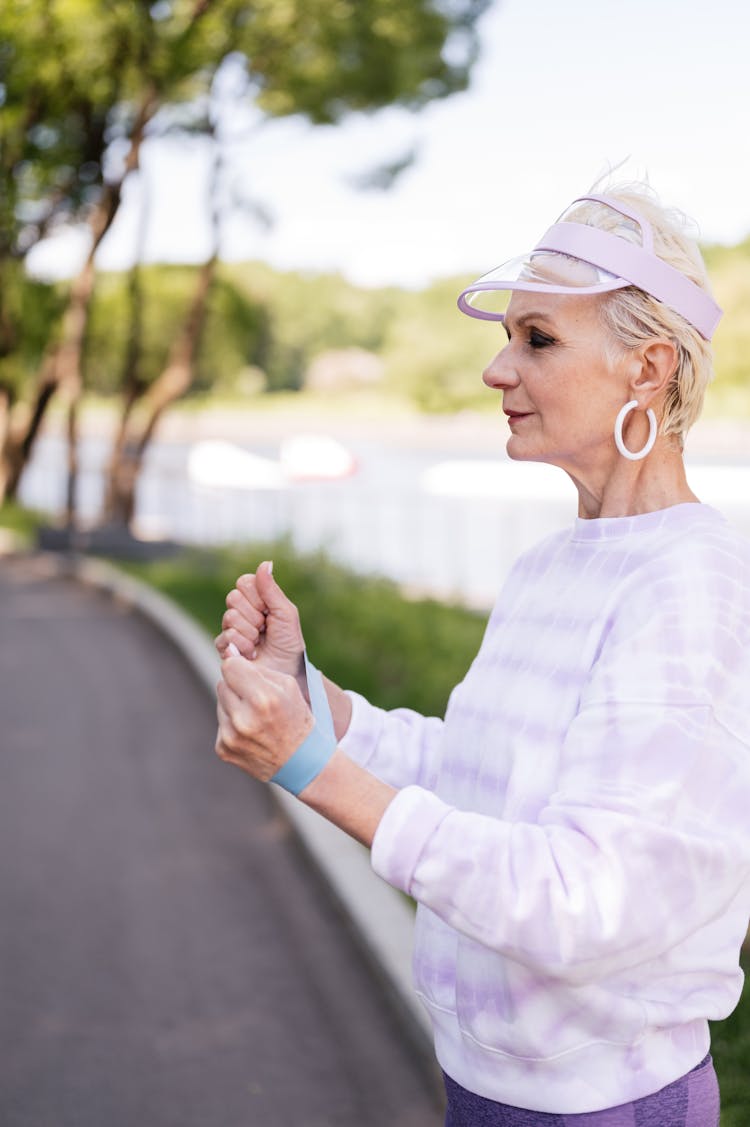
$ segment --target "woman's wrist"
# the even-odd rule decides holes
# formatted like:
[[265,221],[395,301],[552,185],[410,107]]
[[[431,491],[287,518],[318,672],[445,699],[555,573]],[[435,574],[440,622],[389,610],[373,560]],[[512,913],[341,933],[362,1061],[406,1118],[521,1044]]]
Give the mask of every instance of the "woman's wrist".
[[351,700],[347,693],[328,678],[323,675],[323,681],[334,724],[334,729],[337,740],[342,740],[349,728],[353,712]]
[[295,676],[296,681],[302,695],[309,706],[310,698],[305,661],[304,650],[301,650],[297,662],[297,666]]

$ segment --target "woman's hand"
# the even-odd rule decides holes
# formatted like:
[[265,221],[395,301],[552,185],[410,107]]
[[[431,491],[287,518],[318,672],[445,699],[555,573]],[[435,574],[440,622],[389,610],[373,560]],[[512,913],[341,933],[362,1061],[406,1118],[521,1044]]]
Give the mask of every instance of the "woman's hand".
[[214,641],[221,658],[226,656],[229,645],[233,644],[242,656],[257,661],[266,669],[299,677],[303,670],[304,641],[297,609],[272,577],[272,563],[263,562],[255,574],[242,575],[226,599],[227,609],[222,620],[222,632]]
[[217,686],[218,706],[218,729],[215,751],[220,758],[239,767],[255,778],[265,782],[272,778],[303,742],[314,728],[314,719],[293,677],[239,657],[229,657],[222,664],[222,679]]
[[[219,724],[215,750],[222,760],[237,766],[260,781],[268,782],[299,748],[314,727],[314,719],[294,678],[238,656],[230,656],[222,663],[222,680],[217,687]],[[298,794],[301,801],[365,845],[370,848],[378,825],[396,791],[351,760],[338,747],[323,768]]]

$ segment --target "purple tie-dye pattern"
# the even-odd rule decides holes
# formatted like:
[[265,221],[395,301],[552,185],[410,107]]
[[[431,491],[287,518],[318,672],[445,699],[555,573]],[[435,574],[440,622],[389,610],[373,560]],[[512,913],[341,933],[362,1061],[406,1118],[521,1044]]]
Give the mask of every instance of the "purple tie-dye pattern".
[[634,517],[575,522],[572,532],[552,536],[519,560],[499,597],[479,653],[462,684],[453,691],[444,722],[407,711],[385,713],[352,694],[353,717],[342,746],[348,754],[400,790],[378,827],[371,856],[376,872],[418,900],[414,966],[417,989],[432,1017],[438,1061],[456,1083],[491,1100],[557,1114],[589,1113],[649,1096],[689,1071],[709,1050],[708,1024],[734,1009],[743,984],[737,958],[750,913],[750,746],[750,547],[714,509],[696,503]]

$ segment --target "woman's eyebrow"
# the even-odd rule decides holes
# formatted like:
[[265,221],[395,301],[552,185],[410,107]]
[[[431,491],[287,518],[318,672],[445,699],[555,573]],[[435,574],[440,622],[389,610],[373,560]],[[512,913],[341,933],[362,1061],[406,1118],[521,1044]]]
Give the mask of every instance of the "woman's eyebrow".
[[[547,314],[541,311],[531,311],[521,315],[517,318],[511,320],[512,325],[517,328],[523,328],[528,322],[533,321],[537,322],[544,321],[549,325],[554,326],[554,320]],[[508,320],[507,314],[503,322],[507,329],[509,318]]]

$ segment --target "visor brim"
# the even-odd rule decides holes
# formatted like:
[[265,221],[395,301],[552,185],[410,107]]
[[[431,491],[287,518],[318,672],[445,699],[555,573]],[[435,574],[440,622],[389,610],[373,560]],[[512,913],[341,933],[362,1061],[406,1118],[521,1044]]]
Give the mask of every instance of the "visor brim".
[[[482,276],[463,290],[458,299],[458,308],[467,315],[484,320],[504,321],[506,307],[514,291],[548,294],[593,295],[609,292],[630,285],[627,281],[589,264],[561,255],[536,252],[510,261]],[[554,269],[550,269],[550,260],[554,260]],[[540,259],[544,262],[544,269],[540,269]]]

